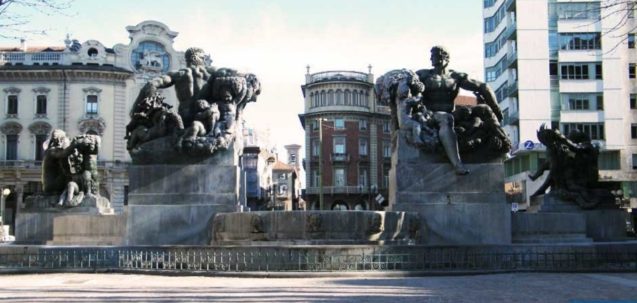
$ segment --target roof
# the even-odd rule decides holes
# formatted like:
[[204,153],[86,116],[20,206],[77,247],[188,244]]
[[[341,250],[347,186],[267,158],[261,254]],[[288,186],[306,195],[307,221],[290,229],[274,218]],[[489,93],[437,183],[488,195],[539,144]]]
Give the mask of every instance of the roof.
[[473,106],[477,105],[477,100],[475,97],[469,96],[458,95],[454,101],[455,104],[458,105],[468,105]]
[[271,169],[276,170],[293,171],[294,171],[294,168],[291,166],[278,160],[277,160]]
[[[61,52],[65,50],[65,46],[29,46],[31,47],[27,47],[26,53],[36,52]],[[5,52],[24,52],[24,50],[20,47],[0,47],[0,51]]]

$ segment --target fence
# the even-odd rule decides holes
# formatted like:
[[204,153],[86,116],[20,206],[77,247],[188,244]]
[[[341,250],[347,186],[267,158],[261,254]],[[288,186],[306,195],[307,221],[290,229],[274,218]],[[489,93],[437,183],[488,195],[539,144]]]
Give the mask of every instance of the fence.
[[406,271],[429,272],[463,271],[474,272],[515,271],[637,271],[637,245],[623,245],[611,247],[582,246],[578,247],[550,246],[536,247],[496,246],[436,247],[414,246],[349,246],[253,247],[189,247],[185,246],[165,247],[31,247],[22,251],[15,249],[11,251],[0,250],[0,271],[32,270],[39,271],[119,270],[125,271],[190,272],[331,272],[339,271],[376,272]]

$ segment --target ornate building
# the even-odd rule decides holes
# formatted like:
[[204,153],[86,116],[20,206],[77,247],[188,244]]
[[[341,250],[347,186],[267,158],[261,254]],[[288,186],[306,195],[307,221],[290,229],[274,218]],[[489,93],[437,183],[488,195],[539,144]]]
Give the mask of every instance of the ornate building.
[[[175,70],[185,66],[184,53],[173,49],[173,43],[178,34],[158,21],[144,21],[137,25],[126,27],[130,40],[127,44],[118,44],[111,48],[95,40],[81,42],[67,38],[63,47],[29,47],[24,43],[18,48],[0,48],[0,188],[9,188],[12,192],[7,201],[7,221],[11,222],[25,197],[40,190],[40,169],[43,146],[50,131],[56,128],[64,129],[70,137],[84,133],[92,133],[102,136],[102,144],[99,156],[99,166],[101,173],[102,194],[110,199],[116,212],[122,212],[125,204],[128,179],[126,167],[130,159],[125,146],[125,127],[129,119],[128,112],[139,90],[147,80],[170,70]],[[173,90],[165,90],[166,102],[176,104],[176,99]]]
[[375,198],[379,193],[387,198],[388,176],[391,163],[390,113],[388,107],[378,105],[373,92],[374,75],[370,73],[350,71],[327,71],[310,74],[308,69],[305,83],[302,87],[305,112],[299,116],[305,131],[305,146],[306,198],[309,209],[318,209],[320,205],[320,197],[322,192],[324,209],[339,209],[343,210],[366,209],[381,209]]

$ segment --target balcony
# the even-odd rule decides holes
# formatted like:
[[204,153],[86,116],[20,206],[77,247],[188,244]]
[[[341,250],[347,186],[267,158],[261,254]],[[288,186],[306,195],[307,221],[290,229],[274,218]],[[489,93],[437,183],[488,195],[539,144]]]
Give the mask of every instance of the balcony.
[[0,53],[0,65],[7,65],[5,64],[14,65],[56,65],[62,63],[62,52],[41,52],[35,53],[13,52],[6,52],[4,53]]
[[[323,195],[346,194],[364,194],[373,193],[368,186],[323,186]],[[309,187],[305,190],[307,194],[320,194],[320,187]]]
[[[0,160],[0,168],[30,168],[41,167],[43,161],[37,160]],[[125,162],[117,160],[115,161],[98,161],[98,168],[124,168],[129,166],[131,162]]]
[[347,163],[350,161],[350,157],[349,154],[345,153],[333,153],[331,154],[330,155],[330,161],[333,163]]
[[516,10],[516,0],[506,0],[505,4],[503,5],[506,7],[506,11],[509,12],[515,12]]
[[330,81],[355,81],[368,82],[368,74],[354,71],[324,71],[326,72],[321,72],[310,75],[310,82],[312,83]]
[[507,90],[507,96],[510,97],[517,97],[518,95],[518,85],[517,81],[514,82],[508,85]]
[[507,53],[506,61],[505,64],[506,68],[517,68],[517,52],[518,51],[514,50],[511,52]]

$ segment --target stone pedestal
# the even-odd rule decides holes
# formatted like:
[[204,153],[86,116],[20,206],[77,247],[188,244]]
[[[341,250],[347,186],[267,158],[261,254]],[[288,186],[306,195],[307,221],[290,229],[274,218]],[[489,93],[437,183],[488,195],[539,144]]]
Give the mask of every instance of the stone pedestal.
[[420,229],[418,215],[413,213],[397,212],[371,211],[260,211],[256,212],[232,213],[222,213],[215,216],[211,229],[214,236],[211,245],[247,245],[251,246],[262,245],[299,245],[362,244],[415,244]]
[[[105,220],[113,216],[113,211],[108,200],[104,197],[91,195],[85,196],[83,201],[80,206],[67,208],[51,206],[57,202],[58,196],[49,196],[35,195],[27,197],[25,201],[25,208],[20,210],[16,218],[16,224],[15,233],[16,243],[25,244],[45,244],[50,241],[53,240],[56,226],[54,222],[60,220],[67,220],[67,217],[92,217],[94,222],[104,219]],[[94,235],[100,235],[100,225],[86,224],[69,224],[73,227],[65,230],[72,232],[83,228],[83,232]],[[61,236],[65,232],[61,230],[56,232]],[[95,238],[93,243],[99,243],[99,239]]]
[[510,208],[506,202],[504,191],[504,169],[501,161],[465,165],[472,172],[467,175],[459,176],[455,174],[453,168],[443,156],[428,154],[409,146],[400,135],[397,146],[392,156],[392,168],[390,172],[389,198],[391,210],[396,211],[416,212],[420,214],[424,243],[433,245],[511,244]]
[[627,240],[625,223],[627,216],[627,212],[617,209],[605,209],[583,210],[573,203],[559,199],[550,193],[533,198],[532,203],[539,205],[537,213],[517,213],[512,217],[513,241],[517,243],[543,243],[552,242],[556,243],[573,242],[612,241]]
[[238,156],[230,149],[223,151],[218,151],[211,157],[203,161],[193,164],[163,165],[159,164],[143,165],[131,165],[129,172],[128,216],[126,230],[125,244],[130,245],[207,245],[211,239],[208,228],[211,224],[214,215],[219,212],[229,212],[234,211],[238,202],[240,174],[238,164]]
[[46,242],[51,245],[122,245],[126,222],[126,215],[70,215],[55,217],[53,220],[53,231],[52,240]]

